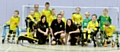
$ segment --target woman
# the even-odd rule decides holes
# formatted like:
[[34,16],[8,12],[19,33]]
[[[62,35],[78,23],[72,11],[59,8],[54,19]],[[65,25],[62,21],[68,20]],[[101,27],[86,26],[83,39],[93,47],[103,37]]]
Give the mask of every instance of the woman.
[[38,44],[45,44],[46,43],[46,39],[48,34],[48,23],[46,21],[46,16],[44,15],[41,16],[41,20],[42,21],[38,22],[37,27],[37,34],[36,35],[38,40],[39,40]]
[[66,25],[66,42],[67,44],[67,39],[69,34],[71,38],[70,44],[73,45],[75,45],[77,41],[78,43],[79,39],[79,33],[80,31],[78,27],[76,27],[78,26],[74,24],[71,19],[68,19]]

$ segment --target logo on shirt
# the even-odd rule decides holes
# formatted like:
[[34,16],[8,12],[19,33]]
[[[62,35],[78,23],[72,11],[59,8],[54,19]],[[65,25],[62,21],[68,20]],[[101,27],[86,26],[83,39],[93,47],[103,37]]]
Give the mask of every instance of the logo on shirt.
[[44,25],[44,29],[46,26],[47,25]]
[[63,25],[60,25],[60,29],[62,26]]

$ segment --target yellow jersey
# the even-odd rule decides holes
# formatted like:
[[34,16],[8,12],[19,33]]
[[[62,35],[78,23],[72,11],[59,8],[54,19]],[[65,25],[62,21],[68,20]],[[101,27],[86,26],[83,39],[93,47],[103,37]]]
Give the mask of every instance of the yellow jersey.
[[58,17],[55,15],[53,16],[52,14],[50,17],[50,21],[49,26],[51,26],[52,21]]
[[52,14],[52,12],[49,8],[48,10],[44,9],[43,11],[42,9],[42,15],[45,15],[48,23],[50,25],[52,17],[50,17]]
[[108,27],[107,28],[104,24],[103,29],[105,32],[107,36],[112,36],[114,32],[116,29],[113,25],[111,25]]
[[98,29],[96,27],[100,26],[99,25],[97,21],[93,22],[91,20],[88,24],[87,28],[90,29],[92,29],[96,31]]
[[66,28],[66,21],[65,17],[62,17],[62,21],[64,22]]
[[39,11],[34,11],[34,16],[37,22],[40,21],[41,17],[40,19],[41,15]]
[[28,17],[28,19],[29,17],[31,21],[35,22],[34,18],[35,17],[29,14]]
[[76,13],[72,15],[72,20],[75,24],[79,24],[81,26],[83,24],[81,24],[83,20],[82,14],[78,14]]
[[13,15],[8,22],[5,24],[9,24],[10,26],[10,30],[16,31],[16,27],[19,25],[20,21],[20,16],[14,17]]

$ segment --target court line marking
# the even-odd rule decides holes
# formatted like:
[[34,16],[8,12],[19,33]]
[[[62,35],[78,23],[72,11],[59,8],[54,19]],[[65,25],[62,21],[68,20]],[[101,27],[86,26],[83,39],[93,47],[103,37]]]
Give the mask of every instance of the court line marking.
[[10,46],[5,52],[8,52],[11,48]]

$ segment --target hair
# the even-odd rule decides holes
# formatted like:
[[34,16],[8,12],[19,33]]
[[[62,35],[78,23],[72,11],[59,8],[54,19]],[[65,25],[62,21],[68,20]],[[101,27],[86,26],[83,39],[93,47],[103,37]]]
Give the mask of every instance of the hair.
[[42,23],[42,19],[45,17],[45,23],[47,23],[46,19],[47,20],[45,15],[42,15],[41,17],[41,21]]
[[94,15],[97,19],[97,15],[96,14],[92,14],[93,17]]
[[50,3],[48,2],[46,2],[45,5],[50,5]]
[[86,12],[84,13],[90,16],[90,12]]
[[109,26],[111,24],[109,22],[105,22],[104,24],[105,26]]
[[17,10],[13,11],[16,12],[19,14],[19,11]]
[[39,6],[38,4],[34,4],[34,8],[36,6],[40,7]]
[[76,7],[76,11],[78,9],[82,9],[80,7]]
[[72,19],[68,19],[67,18],[66,25],[66,29],[69,28],[68,23],[67,24],[68,20],[72,21],[71,22],[71,26],[69,27],[73,27],[74,23],[73,23]]
[[52,8],[52,11],[56,9],[54,8]]
[[57,18],[59,15],[63,16],[61,14],[57,14]]
[[106,8],[102,11],[107,11],[108,13],[108,9]]

